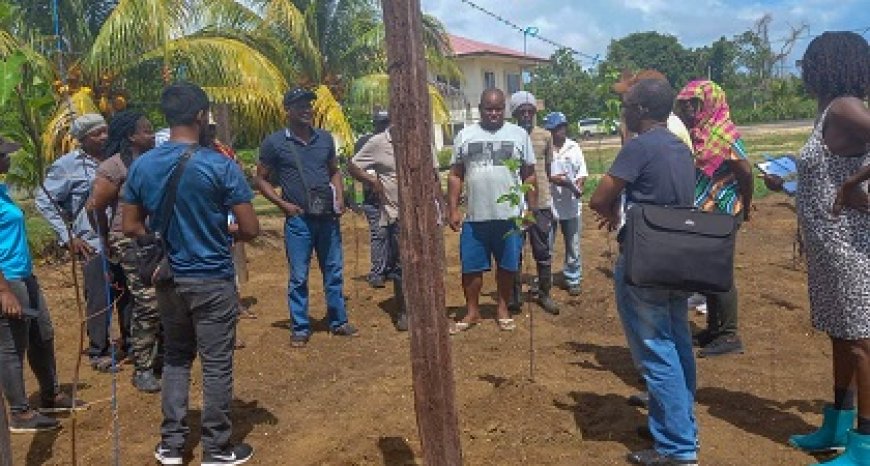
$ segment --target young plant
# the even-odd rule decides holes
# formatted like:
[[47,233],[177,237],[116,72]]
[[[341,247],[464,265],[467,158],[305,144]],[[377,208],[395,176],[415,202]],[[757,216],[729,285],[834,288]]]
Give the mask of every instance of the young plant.
[[[515,208],[522,206],[525,195],[536,187],[528,183],[524,183],[518,179],[511,187],[508,192],[501,195],[497,198],[496,202],[502,204],[507,204]],[[524,225],[535,220],[529,214],[521,211],[518,215],[513,216],[508,219],[515,223],[515,228],[507,234],[520,234]],[[521,162],[517,159],[512,158],[504,161],[504,165],[510,170],[515,173],[519,173]]]

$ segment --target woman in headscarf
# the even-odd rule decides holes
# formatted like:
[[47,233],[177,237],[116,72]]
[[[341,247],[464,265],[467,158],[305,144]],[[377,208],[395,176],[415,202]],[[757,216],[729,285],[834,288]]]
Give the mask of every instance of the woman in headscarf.
[[[678,93],[675,111],[688,128],[691,137],[696,169],[695,206],[705,211],[723,213],[735,216],[744,221],[749,221],[754,184],[751,168],[743,141],[731,118],[725,93],[719,85],[709,80],[696,80],[690,82]],[[730,291],[723,293],[709,293],[704,295],[707,300],[707,328],[695,336],[695,343],[703,348],[697,353],[700,358],[744,352],[738,333],[738,299],[736,285]]]
[[[131,354],[134,366],[132,383],[138,390],[149,393],[159,392],[160,385],[155,372],[160,370],[156,365],[159,350],[159,335],[160,321],[154,289],[143,284],[137,274],[135,245],[132,239],[125,237],[121,231],[121,211],[118,207],[121,189],[126,180],[128,168],[136,158],[154,147],[154,131],[151,123],[143,113],[133,110],[115,113],[109,124],[109,132],[104,152],[109,157],[98,166],[96,176],[87,206],[89,217],[105,243],[110,254],[110,260],[121,265],[132,297],[131,340]],[[108,208],[111,212],[111,220],[106,213]]]
[[851,32],[826,32],[810,43],[802,59],[802,76],[805,87],[818,101],[818,114],[815,127],[798,158],[797,213],[806,248],[809,294],[813,327],[830,335],[833,353],[833,405],[825,405],[822,426],[816,431],[807,435],[794,435],[788,440],[791,445],[811,453],[845,449],[845,454],[823,464],[827,466],[850,466],[870,464],[870,210],[866,180],[870,178],[870,113],[866,105],[870,84],[870,45],[861,35]]

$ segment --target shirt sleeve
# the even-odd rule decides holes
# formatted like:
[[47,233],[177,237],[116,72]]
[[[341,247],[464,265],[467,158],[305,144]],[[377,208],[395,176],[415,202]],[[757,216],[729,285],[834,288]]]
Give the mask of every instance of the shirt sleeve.
[[[66,214],[71,216],[72,212],[66,212],[63,206],[68,204],[70,193],[70,185],[65,167],[63,167],[60,160],[48,168],[44,179],[43,188],[36,189],[35,204],[37,209],[40,213],[50,224],[62,244],[67,244],[70,240],[63,218]],[[63,213],[58,209],[64,209]]]
[[128,170],[127,178],[121,193],[121,198],[124,203],[138,205],[142,205],[143,202],[139,188],[139,176],[137,176],[138,171],[137,169],[138,165],[138,160],[132,164]]
[[463,131],[460,131],[454,139],[453,149],[450,164],[452,165],[457,164],[462,162],[462,158],[463,146],[464,142]]
[[224,180],[226,193],[225,205],[230,208],[236,205],[252,202],[253,197],[253,193],[241,169],[234,163],[227,163]]
[[748,158],[748,154],[745,145],[742,138],[737,140],[732,144],[729,159],[730,160],[735,161],[740,160],[744,160]]
[[642,144],[638,142],[637,138],[633,138],[621,149],[608,172],[612,176],[620,179],[628,183],[634,183],[640,175],[646,163],[644,150]]
[[376,163],[375,153],[377,144],[375,142],[375,138],[372,138],[364,144],[353,158],[351,159],[353,163],[363,170],[366,170],[373,167]]
[[258,158],[259,163],[264,164],[267,168],[274,169],[276,164],[276,153],[273,146],[269,136],[268,138],[264,139],[260,146]]
[[[105,179],[117,186],[119,186],[123,183],[124,179],[123,171],[119,165],[118,160],[113,157],[106,160],[99,164],[96,170],[96,175]],[[123,161],[120,161],[120,165],[123,165]]]
[[578,145],[575,149],[576,161],[577,165],[576,170],[576,176],[578,179],[584,177],[588,177],[588,171],[584,155],[582,150]]
[[521,143],[520,148],[522,157],[521,161],[523,165],[531,166],[535,165],[536,160],[532,143],[531,136],[523,130],[523,133],[526,133],[524,138]]

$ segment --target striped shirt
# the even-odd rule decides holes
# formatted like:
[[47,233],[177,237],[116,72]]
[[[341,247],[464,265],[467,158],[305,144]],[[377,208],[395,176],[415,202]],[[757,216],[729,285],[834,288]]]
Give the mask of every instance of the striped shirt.
[[710,178],[700,170],[696,169],[695,205],[703,211],[725,213],[733,215],[739,214],[744,209],[738,181],[728,161],[744,160],[748,157],[743,140],[738,138],[732,146],[730,153],[730,158],[720,165]]

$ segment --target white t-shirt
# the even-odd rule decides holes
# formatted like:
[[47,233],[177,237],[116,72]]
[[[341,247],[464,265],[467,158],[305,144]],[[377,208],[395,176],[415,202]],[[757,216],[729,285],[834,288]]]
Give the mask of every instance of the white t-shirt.
[[465,182],[467,203],[466,221],[473,222],[496,220],[505,220],[521,215],[522,206],[514,206],[506,202],[499,203],[497,200],[521,182],[519,172],[510,170],[503,162],[508,159],[516,159],[523,165],[534,166],[535,158],[529,134],[526,130],[515,124],[505,122],[502,127],[495,131],[489,131],[476,124],[465,127],[456,136],[451,164],[462,164],[465,169]]
[[689,131],[679,117],[672,112],[667,119],[667,129],[683,142],[691,149],[692,147],[692,143]]
[[[570,139],[566,139],[561,149],[555,147],[551,169],[551,175],[564,175],[575,184],[577,180],[588,176],[584,155],[578,143]],[[577,217],[581,214],[582,199],[577,197],[569,188],[551,183],[550,188],[553,201],[553,209],[554,217],[558,219],[568,219]]]

